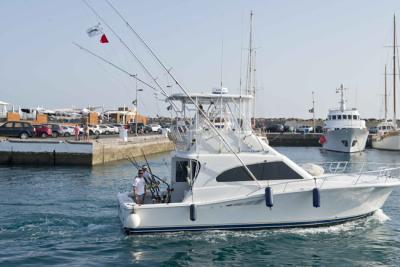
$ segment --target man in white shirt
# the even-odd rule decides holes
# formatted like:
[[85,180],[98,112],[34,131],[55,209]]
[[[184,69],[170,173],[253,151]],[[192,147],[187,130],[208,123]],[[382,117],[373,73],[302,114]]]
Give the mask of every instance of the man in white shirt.
[[135,177],[133,185],[133,190],[135,197],[135,202],[140,205],[144,203],[145,193],[146,193],[145,188],[145,183],[146,185],[143,175],[144,173],[142,169],[139,169],[138,172],[138,176]]

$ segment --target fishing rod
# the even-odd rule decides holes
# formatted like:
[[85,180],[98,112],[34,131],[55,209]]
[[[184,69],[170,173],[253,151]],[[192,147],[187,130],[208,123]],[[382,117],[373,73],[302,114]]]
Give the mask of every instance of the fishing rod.
[[[153,199],[156,198],[157,198],[155,195],[153,186],[151,184],[151,180],[150,183],[150,187],[149,189],[151,193]],[[127,159],[132,163],[132,165],[135,167],[139,170],[140,168],[141,167],[130,158]],[[159,195],[160,194],[156,194],[159,196],[157,197],[160,198]],[[147,182],[146,183],[147,185]]]
[[[102,21],[102,22],[114,35],[120,42],[129,52],[135,59],[146,73],[152,80],[163,94],[165,96],[169,99],[168,97],[168,93],[164,90],[158,82],[157,80],[151,73],[148,69],[138,57],[132,50],[123,40],[119,35],[104,19],[86,0],[82,0],[82,1],[92,12],[98,19]],[[169,101],[170,105],[174,108],[175,111],[179,110],[175,103],[173,103],[170,99]]]
[[[148,162],[145,154],[142,148],[141,147],[141,151],[145,160],[147,166],[148,166],[150,174],[153,176],[153,174],[151,170],[151,168]],[[155,179],[154,182],[156,182]]]
[[[149,169],[153,177],[154,178],[164,184],[169,188],[171,187],[169,183],[166,182],[166,181],[155,174],[151,172],[150,167],[149,168]],[[134,157],[132,156],[131,156],[132,158],[129,157],[129,161],[138,169],[142,168],[141,167],[141,165],[137,163]],[[135,162],[132,161],[134,160]],[[146,161],[147,163],[147,160]]]
[[143,156],[146,162],[147,167],[148,166],[150,173],[151,174],[153,178],[155,178],[163,183],[167,185],[168,189],[169,190],[170,190],[170,186],[169,183],[168,183],[163,179],[162,179],[153,173],[150,166],[148,162],[145,154],[143,150],[144,149],[141,149]]
[[[167,195],[163,195],[164,203],[170,203],[171,199],[171,192],[174,191],[171,187],[169,183],[168,183],[163,179],[154,174],[151,170],[146,157],[145,156],[144,152],[142,150],[142,152],[144,156],[150,172],[153,178],[154,180],[154,178],[158,180],[167,186]],[[139,164],[138,164],[133,156],[132,157],[131,159],[129,156],[129,161],[138,169],[140,169],[141,168]],[[157,193],[159,201],[161,198],[159,194]],[[158,184],[157,187],[157,188],[160,192]],[[154,197],[153,193],[152,194]]]
[[205,113],[189,94],[175,77],[175,76],[171,74],[170,69],[168,69],[160,59],[144,40],[133,28],[117,9],[113,6],[109,0],[105,0],[108,5],[113,9],[120,18],[124,21],[127,26],[134,34],[138,39],[147,49],[160,65],[183,92],[187,96],[190,101],[203,116],[204,116],[205,120],[219,137],[226,147],[237,159],[242,165],[248,174],[257,184],[259,188],[262,188],[261,184],[247,166],[230,145],[223,136],[217,129],[214,124],[213,124]]

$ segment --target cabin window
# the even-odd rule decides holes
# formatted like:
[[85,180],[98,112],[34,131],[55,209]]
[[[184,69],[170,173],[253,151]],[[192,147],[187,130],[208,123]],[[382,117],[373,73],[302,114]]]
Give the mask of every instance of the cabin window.
[[347,115],[342,115],[344,120],[346,120],[348,118]]
[[336,115],[333,115],[332,118],[332,120],[336,120]]
[[338,120],[341,120],[342,118],[342,116],[341,115],[337,115]]
[[352,147],[353,147],[357,144],[357,140],[353,140],[352,143]]
[[331,120],[331,116],[329,114],[328,116],[328,120]]
[[[189,166],[189,161],[187,160],[183,161],[177,161],[176,164],[176,182],[187,182]],[[199,170],[200,165],[199,164],[197,161],[193,160],[192,161],[192,177],[195,178],[197,177]]]
[[[256,164],[246,165],[258,180],[275,180],[298,179],[302,179],[304,178],[292,169],[285,163],[281,161],[274,162],[265,162]],[[226,171],[217,176],[217,182],[227,182],[248,181],[252,181],[252,179],[243,166],[233,168]]]
[[343,140],[341,141],[344,146],[347,147],[348,147],[348,141],[347,140]]

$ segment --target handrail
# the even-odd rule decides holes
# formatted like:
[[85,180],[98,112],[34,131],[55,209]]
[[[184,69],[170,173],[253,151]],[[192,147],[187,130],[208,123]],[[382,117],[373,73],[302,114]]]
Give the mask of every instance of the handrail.
[[[275,186],[284,185],[283,193],[284,192],[286,191],[287,185],[302,182],[313,181],[318,180],[322,180],[322,182],[319,187],[322,188],[322,186],[325,182],[327,180],[343,175],[343,173],[337,174],[339,173],[337,173],[329,175],[320,177],[305,178],[307,179],[292,180],[292,181],[278,183],[270,184],[270,186]],[[375,178],[385,177],[385,184],[389,178],[394,178],[391,174],[391,172],[395,170],[399,170],[400,171],[400,167],[395,167],[397,168],[388,168],[383,170],[384,171],[382,175],[380,175],[382,172],[382,168],[381,170],[377,170],[361,172],[359,173],[355,183],[353,184],[358,184],[358,182],[362,175],[370,174],[374,173],[378,173],[377,177]],[[347,173],[347,175],[353,176],[357,173]],[[398,177],[399,178],[400,178],[400,174],[399,172]]]

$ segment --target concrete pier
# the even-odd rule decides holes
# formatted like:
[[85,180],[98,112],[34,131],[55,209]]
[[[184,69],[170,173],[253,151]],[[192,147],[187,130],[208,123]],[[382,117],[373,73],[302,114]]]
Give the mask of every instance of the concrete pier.
[[[310,146],[321,147],[321,144],[319,144],[319,139],[322,135],[322,133],[310,133],[306,134],[294,133],[267,133],[266,135],[270,145],[273,146]],[[368,137],[366,146],[367,148],[371,148],[371,144],[372,136],[371,133]]]
[[113,161],[122,160],[131,157],[138,157],[142,156],[142,149],[147,155],[170,151],[174,149],[174,143],[164,136],[155,135],[151,136],[145,136],[131,137],[125,142],[119,138],[113,138],[97,139],[86,142],[80,142],[60,140],[50,140],[30,139],[26,140],[14,139],[0,139],[0,164],[17,165],[48,165],[52,166],[61,165],[78,165],[89,166],[107,163]]
[[271,146],[322,146],[318,143],[319,139],[322,134],[318,133],[301,134],[299,133],[266,133],[268,141]]

